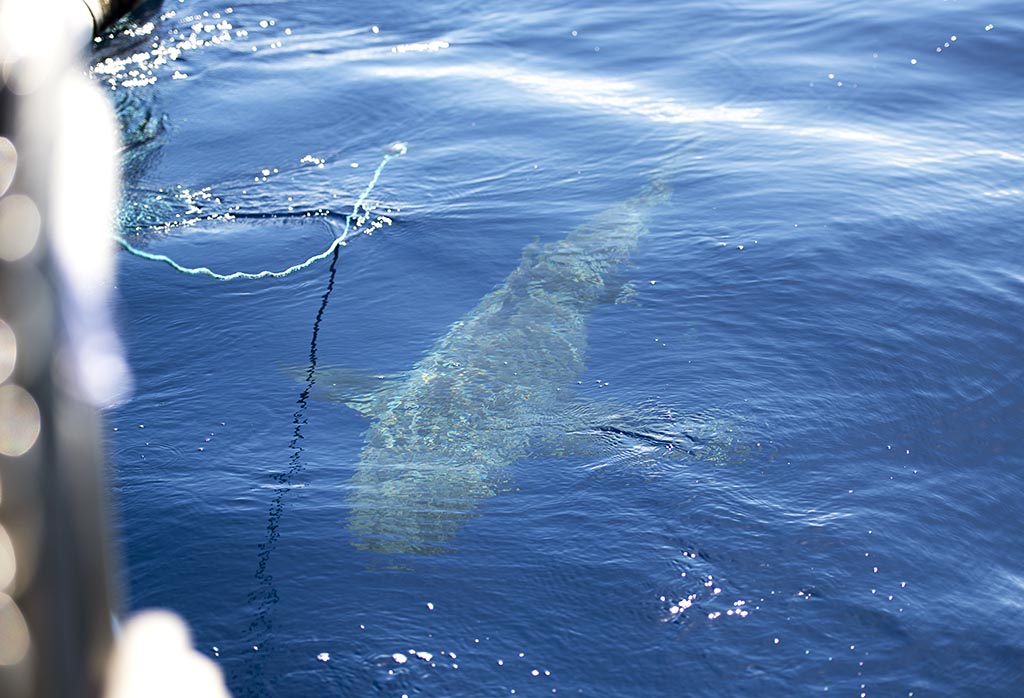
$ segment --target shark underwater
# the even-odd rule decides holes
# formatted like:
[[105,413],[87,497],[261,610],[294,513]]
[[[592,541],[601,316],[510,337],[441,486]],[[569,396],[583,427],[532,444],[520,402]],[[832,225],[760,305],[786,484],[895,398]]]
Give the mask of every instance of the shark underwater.
[[348,490],[349,528],[357,546],[384,553],[440,553],[481,500],[500,492],[506,467],[529,454],[534,445],[554,437],[632,439],[657,449],[692,448],[699,440],[683,425],[661,418],[657,428],[576,402],[571,388],[584,373],[588,316],[598,305],[616,296],[610,277],[629,258],[645,231],[651,211],[670,197],[670,187],[657,179],[631,198],[599,214],[558,241],[528,245],[516,270],[448,330],[410,371],[394,376],[379,376],[368,390],[353,389],[351,373],[341,369],[317,369],[317,382],[327,399],[339,400],[372,419]]

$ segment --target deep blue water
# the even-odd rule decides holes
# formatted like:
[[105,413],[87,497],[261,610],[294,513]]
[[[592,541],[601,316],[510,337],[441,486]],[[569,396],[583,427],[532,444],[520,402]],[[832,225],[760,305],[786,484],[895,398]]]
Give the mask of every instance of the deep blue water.
[[[336,255],[282,279],[215,281],[122,253],[118,278],[121,326],[135,380],[132,398],[108,410],[108,432],[129,607],[170,606],[189,620],[199,649],[221,663],[234,695],[447,696],[551,695],[628,696],[1020,696],[1024,690],[1024,450],[1020,442],[1024,397],[1024,12],[1018,2],[861,2],[439,3],[215,2],[157,2],[95,46],[94,77],[109,88],[126,130],[123,232],[139,249],[224,273],[285,268],[327,248],[392,143],[407,143],[409,153],[388,163],[366,201],[373,235],[357,235]],[[655,180],[672,189],[670,201],[651,208],[635,252],[607,284],[620,296],[587,312],[583,375],[566,368],[563,389],[579,414],[589,404],[636,415],[637,436],[576,424],[604,436],[528,448],[488,474],[491,492],[450,496],[435,521],[439,549],[381,550],[355,524],[372,420],[344,404],[333,377],[407,372],[542,244],[554,243],[609,208],[611,232],[629,224],[619,208]],[[668,449],[652,424],[705,424],[707,450]],[[407,400],[400,406],[435,418],[453,409],[448,403]],[[551,355],[527,348],[532,364],[544,368]],[[453,482],[477,464],[451,463]]]

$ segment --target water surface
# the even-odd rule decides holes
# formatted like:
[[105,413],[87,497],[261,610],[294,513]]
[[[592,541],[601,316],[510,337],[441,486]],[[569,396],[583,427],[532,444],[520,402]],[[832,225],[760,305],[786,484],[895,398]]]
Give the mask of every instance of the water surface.
[[[170,606],[188,618],[200,649],[220,661],[235,695],[759,695],[1016,696],[1024,683],[1021,417],[1024,151],[1024,16],[1015,2],[812,2],[595,4],[393,3],[362,9],[328,2],[155,3],[95,45],[93,76],[108,87],[124,124],[126,176],[122,233],[137,248],[221,273],[286,268],[328,248],[395,142],[409,152],[387,163],[339,254],[279,280],[219,282],[122,253],[118,282],[122,328],[136,379],[133,398],[107,413],[130,607]],[[630,216],[600,217],[657,180],[672,196],[645,214],[645,230],[572,341],[584,358],[543,383],[566,393],[572,420],[546,419],[564,431],[593,432],[617,413],[631,429],[534,438],[478,490],[452,490],[437,519],[439,545],[401,550],[370,545],[356,522],[372,420],[351,407],[355,383],[424,366],[445,336],[523,265],[524,251],[549,249],[588,221],[620,231]],[[697,424],[716,457],[646,437]],[[401,404],[426,416],[455,412],[451,400],[418,398]],[[550,352],[536,350],[536,366],[558,369]]]

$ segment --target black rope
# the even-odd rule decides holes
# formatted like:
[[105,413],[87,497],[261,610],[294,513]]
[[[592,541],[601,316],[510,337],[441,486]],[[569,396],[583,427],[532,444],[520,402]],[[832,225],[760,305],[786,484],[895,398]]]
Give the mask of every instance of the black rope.
[[285,507],[285,498],[292,489],[293,479],[304,469],[302,439],[302,431],[307,422],[306,413],[309,399],[316,380],[317,356],[317,345],[321,325],[335,282],[337,265],[340,249],[336,248],[330,265],[328,283],[314,321],[309,354],[309,367],[306,373],[304,387],[297,400],[297,408],[293,415],[293,435],[289,445],[291,452],[288,469],[272,474],[271,478],[278,486],[269,508],[266,529],[266,538],[259,546],[255,576],[257,587],[248,597],[249,604],[256,606],[256,614],[247,630],[247,647],[243,650],[250,654],[251,659],[243,664],[243,677],[238,677],[246,683],[245,695],[265,696],[263,684],[263,665],[273,628],[273,610],[280,599],[269,566],[273,552],[280,537],[280,523]]

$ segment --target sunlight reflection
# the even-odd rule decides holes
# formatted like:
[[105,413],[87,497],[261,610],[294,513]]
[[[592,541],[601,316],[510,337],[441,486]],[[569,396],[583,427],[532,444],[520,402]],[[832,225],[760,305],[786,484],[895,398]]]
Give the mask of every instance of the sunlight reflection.
[[[758,106],[698,105],[684,104],[671,97],[659,97],[656,90],[633,81],[573,76],[547,71],[536,72],[514,67],[484,63],[464,63],[429,66],[422,63],[403,65],[375,62],[365,68],[371,75],[386,79],[432,80],[455,79],[502,82],[556,103],[600,110],[608,113],[643,118],[655,122],[679,125],[698,123],[737,126],[744,129],[776,132],[793,138],[858,145],[870,147],[869,156],[873,161],[899,167],[917,168],[929,164],[988,158],[1024,161],[1024,154],[972,144],[961,144],[953,150],[948,143],[911,130],[880,130],[871,126],[853,127],[836,125],[806,126],[796,124],[788,115]],[[346,57],[356,62],[382,58],[380,54],[366,51]]]

